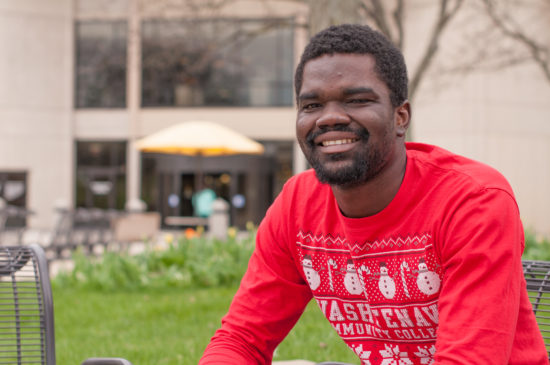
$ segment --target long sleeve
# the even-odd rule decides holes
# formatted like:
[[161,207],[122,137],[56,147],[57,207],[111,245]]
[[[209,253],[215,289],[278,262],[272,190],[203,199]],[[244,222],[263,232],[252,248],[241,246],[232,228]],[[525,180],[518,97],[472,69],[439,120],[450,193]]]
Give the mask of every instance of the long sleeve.
[[299,318],[311,298],[311,292],[298,271],[290,248],[293,241],[289,242],[287,235],[289,225],[284,222],[280,199],[278,199],[270,209],[258,230],[256,248],[250,260],[248,269],[234,298],[227,315],[223,318],[221,328],[217,331],[206,349],[200,364],[271,364],[272,355],[275,348],[284,338]]
[[497,189],[485,189],[457,204],[458,208],[450,217],[447,231],[441,233],[442,244],[440,252],[444,275],[439,301],[439,327],[437,333],[435,365],[464,364],[514,364],[517,359],[522,364],[548,364],[545,351],[532,352],[533,348],[545,349],[540,337],[532,338],[529,351],[522,353],[513,353],[515,338],[531,338],[534,333],[532,326],[535,322],[527,299],[521,264],[521,256],[524,244],[523,230],[515,201],[507,192]]

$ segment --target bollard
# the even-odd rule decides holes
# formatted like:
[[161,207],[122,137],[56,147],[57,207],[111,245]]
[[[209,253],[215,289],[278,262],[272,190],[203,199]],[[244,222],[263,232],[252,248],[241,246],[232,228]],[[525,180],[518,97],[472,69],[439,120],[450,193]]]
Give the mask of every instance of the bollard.
[[131,199],[126,202],[125,206],[125,210],[132,213],[141,213],[146,211],[147,207],[146,203],[142,200],[138,199]]
[[229,227],[229,204],[223,199],[217,197],[212,204],[212,212],[208,219],[209,232],[212,237],[219,239],[223,239],[227,238],[227,231]]

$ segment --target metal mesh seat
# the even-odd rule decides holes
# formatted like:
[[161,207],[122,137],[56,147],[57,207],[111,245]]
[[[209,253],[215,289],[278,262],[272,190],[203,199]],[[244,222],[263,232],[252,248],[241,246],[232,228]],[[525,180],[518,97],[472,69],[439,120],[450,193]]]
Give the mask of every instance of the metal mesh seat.
[[[48,271],[48,265],[44,252],[40,246],[36,245],[25,246],[0,247],[0,364],[15,364],[19,365],[30,364],[56,365],[55,349],[54,318],[52,294]],[[132,365],[127,360],[119,358],[92,358],[84,361],[84,365]]]
[[55,364],[55,360],[52,299],[49,279],[43,269],[48,265],[45,261],[39,265],[40,256],[35,253],[36,247],[21,247],[0,247],[0,364]]
[[542,261],[533,261],[523,260],[523,270],[527,285],[528,294],[534,310],[540,330],[542,334],[550,358],[550,262]]

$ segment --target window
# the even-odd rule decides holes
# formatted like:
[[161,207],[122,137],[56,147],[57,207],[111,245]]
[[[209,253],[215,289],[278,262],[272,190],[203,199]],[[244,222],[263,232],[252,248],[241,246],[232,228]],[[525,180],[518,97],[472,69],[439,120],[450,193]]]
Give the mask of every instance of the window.
[[25,227],[27,215],[31,213],[26,210],[27,190],[27,172],[0,172],[0,197],[3,201],[3,205],[0,205],[0,210],[5,209],[0,216],[0,229],[2,223],[7,227]]
[[105,209],[124,209],[126,189],[126,174],[125,170],[126,160],[126,142],[121,142],[79,141],[77,144],[76,207],[95,207]]
[[275,199],[277,195],[281,192],[284,185],[293,174],[293,141],[261,141],[265,149],[264,155],[273,160],[272,176],[273,180],[271,193],[272,195],[270,203]]
[[293,28],[289,21],[284,19],[265,19],[261,20],[241,19],[180,20],[145,20],[142,25],[142,106],[292,106],[293,45]]
[[126,80],[127,26],[125,21],[81,21],[76,24],[76,86],[76,108],[123,108],[126,104]]

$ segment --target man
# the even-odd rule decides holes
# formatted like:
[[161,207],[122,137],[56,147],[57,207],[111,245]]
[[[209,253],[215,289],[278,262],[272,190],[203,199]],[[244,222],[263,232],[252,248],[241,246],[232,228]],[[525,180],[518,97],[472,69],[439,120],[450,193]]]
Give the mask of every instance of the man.
[[524,241],[517,205],[510,186],[500,174],[489,167],[430,145],[404,142],[411,115],[407,94],[407,74],[402,54],[379,33],[365,26],[343,25],[329,28],[314,36],[306,48],[296,71],[295,84],[298,108],[296,127],[298,141],[314,171],[307,171],[289,180],[259,227],[255,252],[229,311],[205,352],[200,364],[270,364],[274,349],[297,321],[312,295],[334,328],[364,364],[504,364],[525,365],[548,364],[547,354],[528,299],[521,267],[521,257]]

